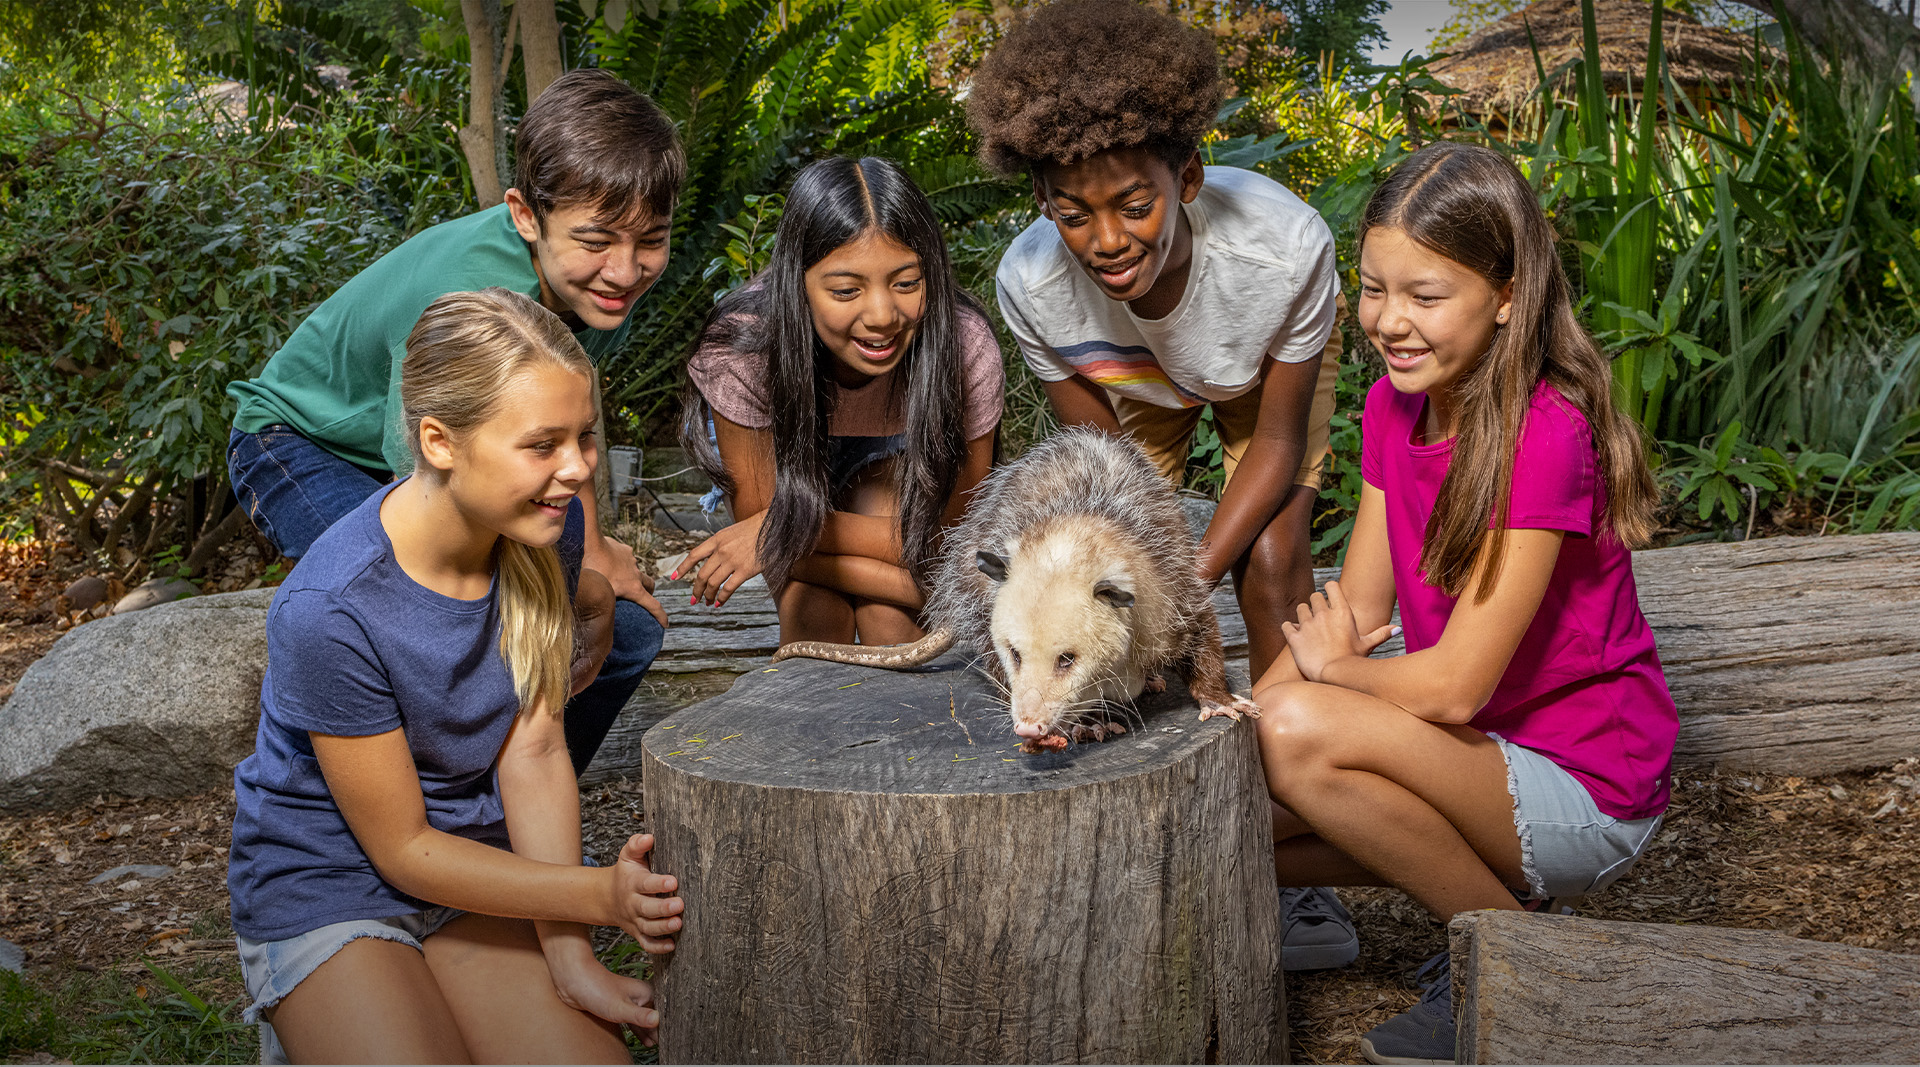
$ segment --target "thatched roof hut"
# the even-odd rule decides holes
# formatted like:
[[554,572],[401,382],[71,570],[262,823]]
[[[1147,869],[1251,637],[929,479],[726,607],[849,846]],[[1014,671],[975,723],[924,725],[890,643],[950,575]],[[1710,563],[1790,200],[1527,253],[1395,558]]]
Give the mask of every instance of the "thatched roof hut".
[[[1583,53],[1581,0],[1539,0],[1498,20],[1461,43],[1448,58],[1432,65],[1432,74],[1463,94],[1449,98],[1449,105],[1486,117],[1510,115],[1522,106],[1540,83],[1528,31],[1547,74]],[[1692,93],[1724,86],[1752,76],[1755,43],[1753,37],[1705,26],[1670,9],[1663,16],[1662,35],[1667,69],[1679,87]],[[1636,0],[1594,0],[1604,88],[1611,96],[1631,89],[1637,93],[1645,76],[1651,31],[1652,5]]]

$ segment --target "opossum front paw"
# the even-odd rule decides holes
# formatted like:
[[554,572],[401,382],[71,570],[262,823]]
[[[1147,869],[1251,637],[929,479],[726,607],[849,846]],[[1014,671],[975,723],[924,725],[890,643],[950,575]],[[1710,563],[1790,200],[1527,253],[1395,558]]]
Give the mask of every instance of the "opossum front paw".
[[1077,742],[1097,742],[1122,735],[1128,731],[1122,723],[1115,721],[1103,723],[1080,724],[1073,726],[1073,739]]
[[1144,688],[1145,693],[1163,693],[1166,689],[1166,682],[1163,676],[1156,674],[1151,674],[1146,677]]
[[1261,710],[1257,704],[1245,697],[1234,696],[1230,704],[1223,705],[1212,701],[1202,701],[1198,719],[1203,722],[1215,717],[1224,716],[1237,722],[1244,716],[1251,718],[1260,718]]

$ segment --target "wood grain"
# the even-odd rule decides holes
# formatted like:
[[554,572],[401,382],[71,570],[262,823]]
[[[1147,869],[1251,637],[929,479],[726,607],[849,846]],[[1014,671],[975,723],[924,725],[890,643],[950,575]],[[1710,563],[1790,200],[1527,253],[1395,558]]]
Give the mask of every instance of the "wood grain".
[[951,656],[919,672],[893,672],[799,659],[745,675],[728,693],[675,714],[643,738],[646,794],[657,868],[680,876],[688,921],[658,978],[662,1062],[1281,1062],[1287,1050],[1267,800],[1249,724],[1202,723],[1180,686],[1146,701],[1127,736],[1033,757],[1018,753],[1007,714],[982,677]]
[[1483,910],[1462,914],[1449,925],[1461,1063],[1909,1063],[1920,1055],[1920,958],[1747,930],[1617,922]]

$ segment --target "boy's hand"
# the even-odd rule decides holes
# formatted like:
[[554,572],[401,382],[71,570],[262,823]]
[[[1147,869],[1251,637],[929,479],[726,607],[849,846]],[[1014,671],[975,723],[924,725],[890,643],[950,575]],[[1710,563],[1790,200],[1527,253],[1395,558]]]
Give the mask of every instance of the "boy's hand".
[[657,1044],[658,1011],[653,1008],[653,991],[649,982],[615,974],[589,955],[581,963],[561,964],[550,958],[549,967],[559,999],[568,1006],[611,1022],[631,1026],[639,1033],[643,1045]]
[[1281,623],[1289,650],[1302,675],[1310,681],[1321,681],[1326,668],[1335,661],[1349,657],[1365,658],[1376,648],[1398,632],[1398,627],[1386,625],[1364,635],[1360,634],[1352,611],[1337,581],[1328,581],[1324,595],[1316,592],[1308,602],[1298,607],[1299,621]]
[[609,581],[616,597],[638,604],[653,614],[664,628],[667,624],[666,614],[652,594],[653,580],[641,571],[632,547],[610,536],[594,536],[589,533],[583,551],[582,566],[597,571]]
[[676,579],[699,568],[692,578],[692,603],[706,601],[714,606],[721,606],[749,579],[764,570],[757,556],[757,540],[766,512],[762,511],[720,530],[689,552],[670,577]]
[[672,894],[677,887],[677,878],[652,872],[646,861],[646,855],[653,845],[652,835],[632,836],[622,848],[617,861],[611,869],[613,894],[612,909],[613,922],[634,937],[645,951],[655,954],[669,953],[675,947],[671,936],[683,926],[679,915],[684,909],[684,900]]

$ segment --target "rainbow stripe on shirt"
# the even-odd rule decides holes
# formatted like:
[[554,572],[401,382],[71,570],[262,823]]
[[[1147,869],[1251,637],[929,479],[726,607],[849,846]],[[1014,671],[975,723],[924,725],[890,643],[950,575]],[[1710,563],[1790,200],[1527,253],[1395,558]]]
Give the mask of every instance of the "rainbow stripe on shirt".
[[1140,397],[1144,392],[1163,391],[1186,408],[1208,404],[1208,399],[1186,390],[1167,375],[1149,348],[1137,345],[1122,345],[1096,340],[1054,349],[1078,373],[1104,388]]

